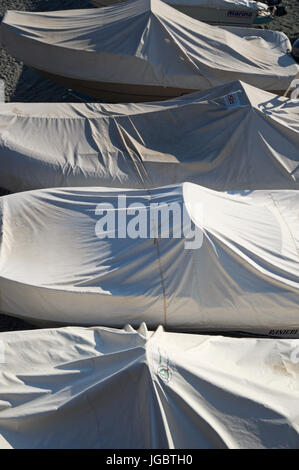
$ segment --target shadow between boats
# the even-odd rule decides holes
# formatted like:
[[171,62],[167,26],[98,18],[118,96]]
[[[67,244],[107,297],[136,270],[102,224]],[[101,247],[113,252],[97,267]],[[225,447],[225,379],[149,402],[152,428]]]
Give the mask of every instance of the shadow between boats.
[[49,80],[34,70],[24,65],[23,65],[21,74],[19,78],[15,89],[10,98],[10,102],[38,102],[42,103],[49,102],[82,102],[82,100],[69,90]]

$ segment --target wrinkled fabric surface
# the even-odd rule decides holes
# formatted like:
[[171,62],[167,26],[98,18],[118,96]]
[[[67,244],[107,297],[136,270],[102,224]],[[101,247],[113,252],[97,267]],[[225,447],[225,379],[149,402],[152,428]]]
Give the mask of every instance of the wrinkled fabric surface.
[[135,326],[145,320],[151,328],[163,323],[165,327],[181,331],[223,331],[297,337],[299,333],[299,256],[298,191],[245,191],[217,192],[189,183],[148,190],[129,190],[123,191],[101,188],[77,188],[40,190],[3,196],[1,200],[0,289],[0,311],[39,323],[80,324],[120,327],[128,321]]
[[95,82],[133,84],[172,87],[180,89],[203,90],[237,79],[266,90],[285,91],[298,71],[298,66],[287,51],[291,49],[290,42],[285,34],[277,31],[241,28],[232,32],[228,30],[208,25],[183,14],[159,0],[133,0],[128,2],[100,9],[93,9],[36,13],[12,11],[7,12],[1,24],[0,33],[1,44],[10,54],[37,69],[60,76]]
[[146,188],[190,181],[218,190],[245,189],[299,189],[299,105],[294,101],[265,92],[237,81],[205,92],[196,93],[164,102],[143,104],[122,104],[12,103],[0,104],[0,186],[13,192],[50,187],[81,186],[106,186],[128,188]]
[[137,448],[203,448],[262,449],[299,447],[298,395],[299,380],[298,357],[299,340],[246,339],[167,333],[160,327],[154,332],[148,332],[144,324],[136,331],[128,325],[123,331],[97,327],[88,329],[72,327],[57,329],[2,333],[0,337],[1,352],[0,373],[0,444],[2,448],[104,448],[108,449]]

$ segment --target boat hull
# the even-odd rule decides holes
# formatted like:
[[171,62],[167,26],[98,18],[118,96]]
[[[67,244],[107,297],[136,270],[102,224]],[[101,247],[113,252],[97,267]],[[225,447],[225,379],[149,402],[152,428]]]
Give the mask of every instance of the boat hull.
[[252,26],[254,22],[257,15],[257,11],[235,10],[236,9],[231,10],[216,8],[209,8],[193,6],[178,5],[172,6],[182,13],[200,21],[202,21],[212,25],[243,26]]
[[[65,88],[73,90],[78,92],[85,96],[94,98],[97,100],[113,103],[144,102],[161,101],[184,95],[189,93],[193,93],[201,90],[170,87],[162,86],[152,86],[131,84],[117,83],[99,82],[76,79],[46,72],[35,68],[35,70],[46,78],[52,80]],[[286,90],[268,90],[272,93],[278,95],[283,95]]]
[[35,69],[38,73],[68,89],[74,90],[84,95],[100,100],[107,101],[111,103],[130,102],[140,102],[161,101],[191,93],[198,91],[197,90],[160,86],[152,86],[131,84],[117,83],[99,82],[76,79],[62,76],[46,72],[39,69]]

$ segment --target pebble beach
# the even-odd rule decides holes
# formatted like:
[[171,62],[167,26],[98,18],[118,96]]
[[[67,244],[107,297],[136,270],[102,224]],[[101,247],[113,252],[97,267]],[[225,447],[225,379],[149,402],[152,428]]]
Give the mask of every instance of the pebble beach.
[[[36,72],[27,67],[7,54],[4,50],[0,50],[0,79],[5,80],[5,100],[8,102],[75,102],[82,101],[81,99],[67,90],[42,77]],[[92,7],[91,3],[86,0],[1,0],[0,5],[0,19],[2,20],[6,10],[39,11],[49,11],[88,8]],[[299,36],[299,0],[285,0],[281,2],[287,9],[287,15],[281,17],[277,17],[269,24],[261,27],[284,32],[293,43]],[[0,331],[20,330],[34,328],[33,326],[20,320],[8,317],[4,315],[0,315]]]

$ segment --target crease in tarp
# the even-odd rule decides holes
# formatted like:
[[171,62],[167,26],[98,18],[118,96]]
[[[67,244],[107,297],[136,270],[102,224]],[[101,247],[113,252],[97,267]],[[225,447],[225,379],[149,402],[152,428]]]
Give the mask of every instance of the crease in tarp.
[[299,256],[299,250],[297,245],[295,239],[293,232],[290,227],[286,219],[283,214],[279,208],[279,206],[276,202],[274,197],[272,193],[269,193],[269,196],[271,199],[275,208],[279,214],[280,217],[288,231],[291,239],[292,239],[295,250]]
[[125,129],[115,119],[115,125],[118,131],[119,135],[130,158],[130,160],[134,167],[142,185],[144,189],[146,189],[153,186],[153,183],[149,174],[143,162],[142,156],[141,156],[129,135]]
[[[269,262],[265,262],[260,255],[255,252],[242,250],[237,243],[233,245],[229,239],[222,236],[214,232],[207,230],[209,232],[212,239],[215,238],[223,251],[225,252],[229,252],[232,257],[240,264],[244,267],[243,262],[244,260],[246,263],[246,269],[250,270],[265,281],[269,282],[269,278],[274,285],[279,285],[279,283],[285,284],[285,289],[291,289],[295,294],[298,289],[299,288],[297,280],[285,279],[274,272],[270,272],[269,268],[267,269],[261,265],[261,261],[264,261],[266,265],[274,269],[273,265]],[[292,276],[286,271],[280,270],[280,273],[286,275]],[[258,261],[253,261],[255,257]],[[252,258],[249,257],[250,254]],[[296,279],[296,276],[293,277]]]
[[152,389],[154,393],[154,404],[158,411],[163,424],[164,438],[167,442],[168,448],[174,448],[174,443],[172,437],[171,426],[169,425],[161,397],[162,385],[161,380],[157,380],[157,372],[153,366],[153,357],[154,351],[156,344],[164,333],[164,329],[159,326],[151,337],[147,340],[145,352],[147,361],[148,371],[150,375],[151,379],[151,383]]
[[[144,165],[142,157],[139,153],[137,148],[134,144],[130,137],[127,133],[117,121],[115,121],[115,124],[126,148],[128,153],[140,179],[143,184],[144,189],[148,188],[147,182],[149,183],[150,187],[154,185]],[[165,282],[163,274],[162,262],[160,254],[160,250],[158,232],[158,228],[155,226],[154,228],[156,235],[153,242],[156,247],[157,254],[157,258],[159,269],[161,284],[163,300],[163,308],[164,326],[167,327],[167,302],[166,297]],[[148,190],[149,199],[151,200],[151,194]],[[132,151],[129,147],[130,143],[131,145]],[[142,175],[142,169],[144,174],[144,178]],[[135,155],[137,159],[134,158]],[[141,167],[141,169],[138,168]]]
[[[197,73],[199,73],[202,77],[206,79],[208,83],[208,87],[209,87],[213,88],[214,84],[207,76],[203,71],[192,59],[187,51],[183,45],[180,45],[173,34],[171,34],[170,30],[167,29],[162,20],[159,16],[155,16],[161,26],[166,33],[167,36],[171,38],[172,43],[178,51],[180,55],[181,53],[185,59],[187,59],[186,63]],[[183,58],[184,62],[186,61]]]

